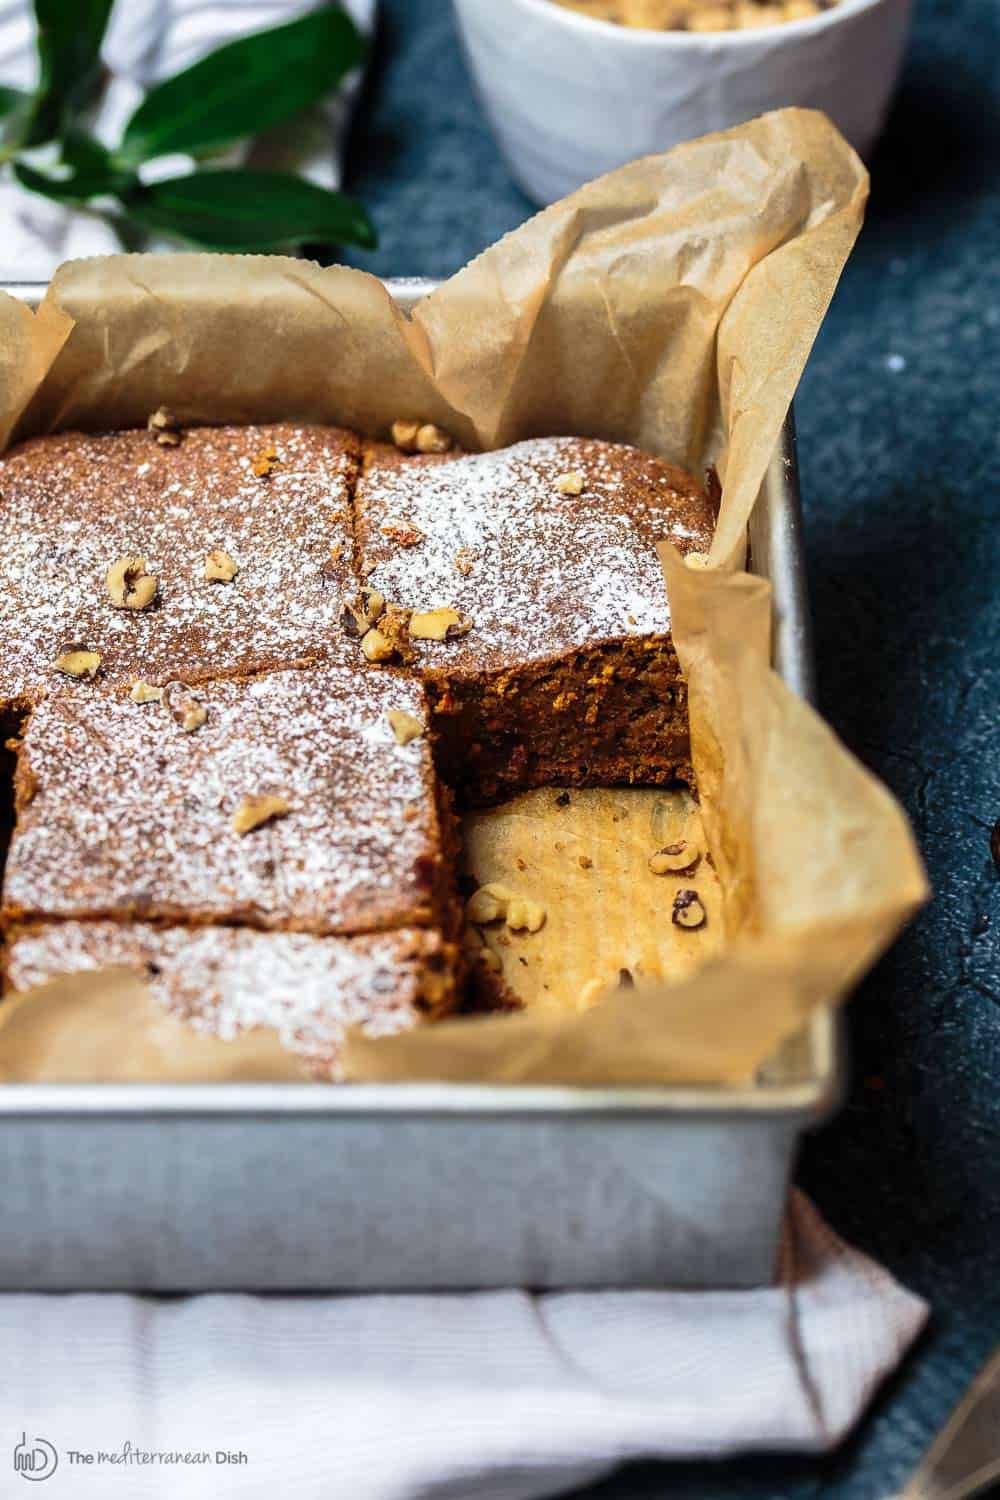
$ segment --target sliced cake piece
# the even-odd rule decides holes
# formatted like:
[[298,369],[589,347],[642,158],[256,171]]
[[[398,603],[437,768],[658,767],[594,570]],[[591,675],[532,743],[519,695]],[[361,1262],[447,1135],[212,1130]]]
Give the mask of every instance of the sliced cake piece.
[[225,680],[196,689],[169,687],[163,700],[139,704],[84,683],[44,699],[30,714],[17,755],[15,825],[4,882],[3,918],[76,917],[246,923],[260,927],[344,934],[414,925],[450,926],[450,836],[438,795],[424,729],[426,703],[419,683],[395,674],[326,668],[270,674],[245,682]]
[[689,771],[686,692],[669,634],[670,620],[656,542],[667,537],[684,553],[708,550],[714,528],[714,505],[702,486],[680,469],[633,448],[589,439],[534,439],[497,452],[448,458],[409,458],[382,446],[369,447],[355,502],[359,564],[366,586],[394,606],[414,611],[402,652],[421,673],[429,692],[443,772],[471,802],[490,802],[513,790],[546,783],[663,783]]
[[302,1060],[304,1070],[326,1080],[341,1077],[339,1054],[344,1033],[354,1025],[373,1037],[401,1031],[449,1010],[456,996],[451,948],[436,931],[417,929],[349,938],[319,937],[296,933],[264,933],[244,928],[187,928],[101,922],[69,922],[34,925],[13,932],[6,956],[6,988],[17,993],[62,975],[109,966],[135,967],[147,976],[154,997],[170,1013],[205,1034],[227,1041],[260,1026],[276,1031],[282,1045]]
[[[350,433],[330,428],[280,425],[98,433],[68,432],[26,441],[0,461],[0,705],[60,684],[66,671],[96,669],[104,683],[127,685],[133,680],[200,679],[345,657],[336,623],[341,594],[351,574],[352,535],[350,497],[360,459],[360,442]],[[71,659],[81,652],[100,659],[96,663]]]

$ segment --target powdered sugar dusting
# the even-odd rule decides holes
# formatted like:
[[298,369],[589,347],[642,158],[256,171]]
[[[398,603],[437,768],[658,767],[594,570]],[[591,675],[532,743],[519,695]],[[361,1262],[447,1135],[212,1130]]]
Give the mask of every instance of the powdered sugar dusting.
[[[669,538],[684,552],[708,547],[714,525],[710,505],[701,489],[683,472],[635,449],[586,439],[553,438],[527,441],[501,451],[432,464],[375,458],[359,481],[356,504],[361,559],[370,584],[394,603],[421,610],[451,605],[472,623],[472,630],[458,641],[419,644],[422,660],[459,673],[544,660],[583,645],[669,631],[669,614],[655,540]],[[405,523],[425,535],[420,544],[401,547],[381,528]],[[563,494],[556,483],[561,475],[580,473],[585,487],[579,496]]]
[[298,1054],[318,1077],[340,1078],[339,1047],[347,1028],[360,1025],[371,1036],[394,1033],[416,1024],[423,1015],[418,1003],[422,966],[440,956],[442,942],[436,933],[412,930],[357,938],[320,938],[298,933],[260,933],[249,929],[156,927],[143,923],[130,924],[65,922],[28,929],[11,943],[7,965],[11,988],[20,991],[64,973],[74,973],[116,964],[142,969],[157,1000],[172,1013],[203,1032],[227,1041],[256,1026],[276,1029],[283,1046]]
[[[336,621],[341,594],[350,584],[352,548],[350,502],[360,449],[354,436],[331,429],[279,425],[264,427],[192,429],[178,447],[160,448],[146,431],[99,434],[66,433],[25,443],[0,460],[0,635],[5,647],[0,666],[0,696],[30,695],[53,683],[52,664],[61,653],[80,644],[100,653],[105,681],[202,677],[346,656]],[[105,590],[105,572],[121,556],[140,556],[159,581],[158,599],[144,611],[115,609]],[[224,549],[240,566],[232,583],[209,583],[203,576],[205,556],[214,548]],[[283,461],[267,478],[252,473],[253,454],[272,445]]]
[[[198,690],[208,721],[194,733],[183,733],[164,704],[138,705],[84,685],[44,699],[29,719],[21,757],[35,794],[20,814],[6,865],[5,909],[41,915],[182,918],[329,932],[357,932],[433,920],[432,884],[441,841],[433,795],[430,756],[425,737],[399,746],[385,715],[396,707],[426,721],[420,684],[393,674],[329,668],[275,673],[244,684],[222,681]],[[288,815],[240,837],[231,827],[230,817],[246,795],[281,795],[291,806]]]

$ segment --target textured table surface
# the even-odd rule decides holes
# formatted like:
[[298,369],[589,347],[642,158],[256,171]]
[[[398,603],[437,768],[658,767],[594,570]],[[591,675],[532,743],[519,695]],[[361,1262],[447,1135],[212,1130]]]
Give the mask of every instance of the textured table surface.
[[[914,39],[897,106],[876,157],[868,222],[811,359],[798,399],[800,450],[822,708],[847,742],[901,796],[913,820],[935,885],[936,900],[865,984],[849,1009],[854,1085],[840,1118],[810,1140],[798,1175],[835,1227],[880,1259],[933,1305],[930,1331],[850,1442],[827,1459],[758,1459],[715,1465],[634,1465],[587,1493],[587,1500],[646,1500],[666,1494],[698,1500],[880,1500],[897,1489],[1000,1334],[1000,881],[988,855],[989,828],[1000,813],[1000,514],[997,473],[1000,456],[1000,10],[994,0],[918,0]],[[385,0],[377,63],[353,140],[349,185],[367,201],[380,228],[380,250],[355,262],[381,274],[448,274],[533,211],[508,177],[467,81],[446,0]]]

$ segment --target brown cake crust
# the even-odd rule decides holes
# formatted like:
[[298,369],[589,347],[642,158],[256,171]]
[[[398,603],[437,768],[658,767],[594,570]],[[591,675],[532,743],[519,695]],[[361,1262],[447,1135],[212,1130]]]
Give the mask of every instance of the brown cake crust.
[[[330,667],[270,674],[245,682],[222,680],[197,691],[208,718],[194,733],[183,732],[168,702],[137,705],[83,681],[42,701],[28,719],[17,763],[17,816],[4,882],[3,918],[92,917],[199,923],[225,922],[320,933],[352,933],[431,923],[450,928],[450,833],[443,829],[426,735],[399,744],[387,716],[393,709],[427,722],[421,685],[401,676]],[[232,826],[233,815],[250,796],[277,796],[287,800],[288,813],[241,836]]]
[[359,1025],[369,1037],[403,1031],[451,1008],[455,998],[454,952],[436,931],[413,929],[350,938],[320,937],[297,933],[264,933],[246,928],[196,928],[72,921],[27,926],[12,933],[5,964],[7,990],[20,992],[59,976],[112,965],[136,968],[146,976],[154,998],[169,1012],[203,1033],[226,1041],[258,1026],[275,1029],[283,1046],[300,1057],[306,1070],[322,1080],[340,1080],[340,1046],[348,1028]]
[[[101,680],[122,686],[139,677],[154,683],[176,678],[194,681],[234,674],[346,658],[336,621],[341,594],[350,584],[353,545],[350,500],[360,459],[359,439],[339,429],[279,424],[268,426],[190,429],[177,446],[160,446],[145,429],[99,434],[68,432],[26,441],[0,460],[0,702],[60,689],[64,681],[53,669],[59,655],[79,645],[101,654]],[[119,557],[141,557],[160,585],[154,603],[142,610],[114,608],[105,586],[106,571]],[[213,549],[224,549],[240,567],[231,583],[206,581],[204,559]],[[254,474],[254,457],[273,449],[281,461],[266,474]]]
[[552,781],[563,783],[664,782],[690,774],[685,689],[669,634],[669,612],[655,543],[669,538],[683,554],[708,550],[714,526],[715,506],[700,484],[675,466],[631,447],[582,438],[532,439],[496,453],[411,459],[381,445],[369,445],[355,500],[358,558],[365,582],[393,604],[422,612],[451,606],[461,618],[460,632],[443,641],[414,640],[413,653],[430,695],[442,771],[468,802],[491,802],[510,792]]

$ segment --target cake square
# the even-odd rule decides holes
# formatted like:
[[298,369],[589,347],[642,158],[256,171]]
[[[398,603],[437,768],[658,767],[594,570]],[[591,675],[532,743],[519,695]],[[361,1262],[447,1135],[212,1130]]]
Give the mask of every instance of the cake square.
[[669,613],[656,543],[668,538],[684,553],[709,549],[716,509],[704,487],[680,469],[629,446],[571,437],[528,440],[494,453],[408,458],[381,445],[369,445],[354,501],[359,565],[367,586],[395,606],[439,619],[450,608],[455,618],[444,639],[412,639],[413,665],[428,686],[444,774],[473,802],[494,801],[508,792],[548,782],[665,782],[688,769],[686,693],[669,634]]
[[17,754],[15,824],[4,881],[3,919],[62,917],[239,924],[320,933],[353,933],[414,925],[448,925],[450,890],[448,813],[440,802],[425,734],[426,710],[421,686],[406,677],[330,667],[268,674],[248,681],[222,680],[194,690],[174,684],[161,701],[138,704],[83,681],[40,701],[28,718]]
[[329,1082],[341,1080],[340,1047],[347,1029],[359,1025],[368,1036],[391,1035],[447,1012],[456,998],[453,952],[436,930],[412,929],[346,938],[223,927],[159,927],[143,923],[68,922],[31,925],[13,933],[6,955],[6,988],[15,994],[63,975],[112,966],[135,968],[146,976],[154,999],[169,1013],[203,1034],[228,1041],[260,1026],[275,1030],[281,1045],[300,1059],[304,1072]]
[[[359,439],[333,427],[279,425],[189,429],[168,446],[146,429],[102,434],[70,432],[28,440],[0,459],[0,630],[5,646],[0,663],[0,702],[30,701],[62,684],[54,663],[70,651],[82,649],[100,656],[100,680],[123,687],[134,681],[196,680],[345,658],[336,620],[340,597],[351,576],[352,536],[350,500],[360,459]],[[108,588],[107,571],[124,558],[142,562],[157,591],[145,607],[116,607]],[[215,578],[205,577],[208,555],[216,554]]]

